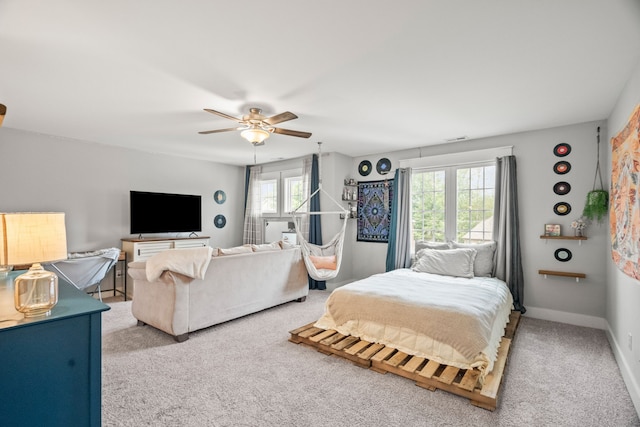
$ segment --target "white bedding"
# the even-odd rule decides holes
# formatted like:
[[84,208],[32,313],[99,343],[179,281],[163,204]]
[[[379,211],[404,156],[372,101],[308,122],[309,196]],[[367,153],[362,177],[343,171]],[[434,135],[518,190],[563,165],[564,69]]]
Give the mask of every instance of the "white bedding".
[[513,299],[505,283],[499,279],[486,277],[463,278],[416,272],[406,269],[399,269],[360,280],[336,289],[327,300],[325,314],[315,323],[317,327],[336,330],[342,334],[356,336],[368,341],[385,344],[404,352],[463,369],[478,368],[485,374],[491,371],[496,358],[499,345],[512,308]]

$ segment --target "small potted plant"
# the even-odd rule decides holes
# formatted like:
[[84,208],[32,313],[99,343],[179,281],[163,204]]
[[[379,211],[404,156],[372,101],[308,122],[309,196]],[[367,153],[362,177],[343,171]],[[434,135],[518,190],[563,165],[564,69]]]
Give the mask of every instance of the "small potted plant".
[[586,221],[582,218],[584,217],[580,217],[572,222],[570,226],[574,229],[575,235],[576,237],[580,237],[584,236],[584,231],[586,228]]

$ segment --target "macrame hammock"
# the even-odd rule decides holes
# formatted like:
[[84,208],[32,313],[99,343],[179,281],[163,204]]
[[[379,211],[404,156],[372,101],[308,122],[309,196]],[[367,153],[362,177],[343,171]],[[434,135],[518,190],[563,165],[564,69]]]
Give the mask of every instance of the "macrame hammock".
[[[587,196],[585,205],[582,216],[589,220],[595,220],[599,223],[601,223],[605,216],[608,210],[608,203],[609,199],[608,192],[604,190],[603,182],[600,167],[600,126],[597,129],[597,157],[596,170],[594,178],[593,190],[588,193]],[[600,189],[596,189],[596,181],[599,176],[600,180]]]
[[[321,142],[318,142],[318,166],[319,184],[317,189],[295,209],[291,213],[294,223],[294,227],[301,250],[304,262],[310,277],[318,281],[323,281],[335,278],[338,274],[341,266],[342,254],[346,226],[349,215],[349,211],[347,210],[322,188],[321,149]],[[298,217],[305,215],[342,215],[344,219],[341,229],[327,244],[319,245],[313,244],[307,241],[299,230]],[[318,196],[321,191],[341,210],[337,211],[310,211],[310,202],[313,197]],[[309,204],[309,210],[300,212],[300,210],[305,204]]]

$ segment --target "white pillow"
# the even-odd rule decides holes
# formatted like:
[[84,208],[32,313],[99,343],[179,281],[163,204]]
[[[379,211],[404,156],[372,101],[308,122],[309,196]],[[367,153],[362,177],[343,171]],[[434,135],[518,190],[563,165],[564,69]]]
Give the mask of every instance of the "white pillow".
[[218,256],[232,255],[246,253],[252,253],[253,251],[251,246],[249,245],[243,245],[245,246],[240,246],[229,248],[224,249],[222,248],[218,248]]
[[415,244],[415,251],[416,253],[425,248],[438,250],[451,249],[450,243],[448,242],[423,241],[416,241]]
[[477,251],[470,248],[457,249],[437,250],[425,248],[420,250],[417,254],[416,261],[411,268],[414,271],[457,277],[474,278],[474,273],[473,267]]
[[475,244],[471,243],[467,244],[454,242],[452,244],[453,248],[471,248],[476,250],[477,254],[474,263],[474,276],[479,277],[493,277],[494,256],[497,245],[495,241],[493,242],[479,243]]
[[272,251],[281,250],[281,246],[280,246],[279,242],[274,242],[265,244],[254,245],[256,244],[251,245],[252,250],[255,252]]

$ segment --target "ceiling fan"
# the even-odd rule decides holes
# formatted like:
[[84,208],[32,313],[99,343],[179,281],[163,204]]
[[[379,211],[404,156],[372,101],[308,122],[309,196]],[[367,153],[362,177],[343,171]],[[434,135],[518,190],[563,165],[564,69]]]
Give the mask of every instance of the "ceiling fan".
[[205,131],[198,132],[201,134],[207,134],[240,130],[241,136],[247,140],[255,146],[264,145],[264,141],[273,133],[304,138],[309,138],[312,133],[292,130],[275,127],[273,125],[298,118],[299,117],[290,112],[285,112],[269,117],[263,116],[261,108],[250,108],[249,113],[241,118],[237,118],[211,109],[203,109],[205,111],[236,122],[243,126],[229,128]]

